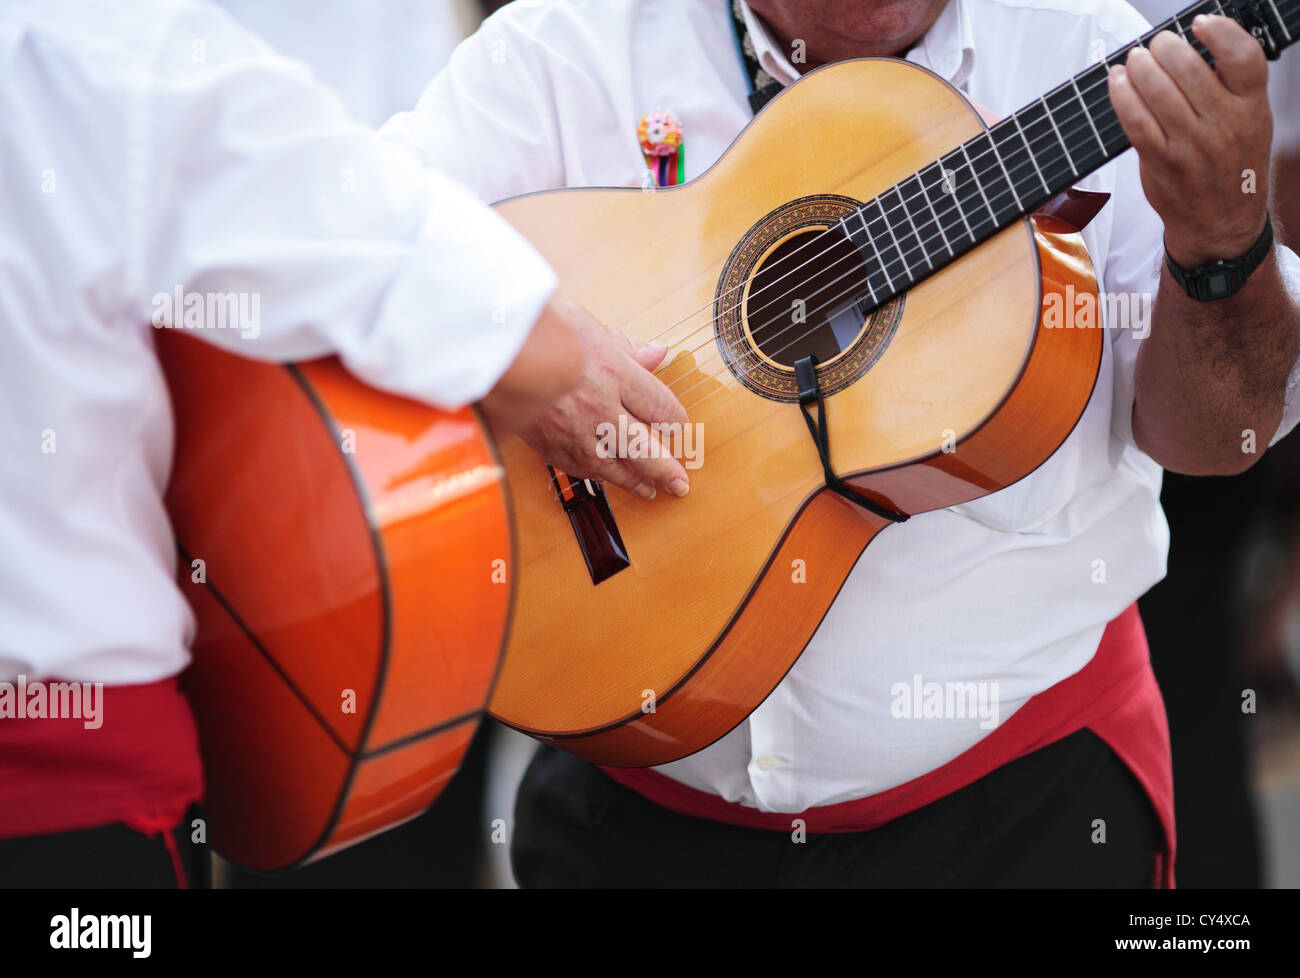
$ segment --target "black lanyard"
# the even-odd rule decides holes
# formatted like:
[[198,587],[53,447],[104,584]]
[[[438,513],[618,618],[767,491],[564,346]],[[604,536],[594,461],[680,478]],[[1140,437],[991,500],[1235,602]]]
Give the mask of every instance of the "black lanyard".
[[743,66],[750,91],[748,98],[752,113],[756,114],[773,98],[782,90],[781,84],[773,79],[760,64],[756,53],[756,49],[747,27],[743,12],[744,0],[731,0],[732,25],[737,48],[737,52]]

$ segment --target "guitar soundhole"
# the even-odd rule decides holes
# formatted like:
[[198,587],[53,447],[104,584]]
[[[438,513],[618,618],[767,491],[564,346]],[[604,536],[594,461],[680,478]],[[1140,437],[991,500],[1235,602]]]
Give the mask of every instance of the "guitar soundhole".
[[734,249],[720,277],[714,303],[716,340],[727,368],[743,385],[769,399],[796,402],[798,391],[792,364],[809,353],[817,355],[819,383],[824,394],[832,394],[856,382],[884,352],[902,317],[904,296],[873,310],[861,286],[867,272],[856,249],[834,230],[840,218],[856,209],[860,202],[838,195],[819,195],[794,200],[774,210],[751,228]]
[[752,278],[746,297],[744,319],[752,341],[763,355],[781,367],[792,368],[797,360],[812,353],[824,364],[848,350],[863,331],[869,312],[870,298],[860,294],[859,283],[863,273],[856,249],[844,237],[810,228],[790,236],[767,255]]

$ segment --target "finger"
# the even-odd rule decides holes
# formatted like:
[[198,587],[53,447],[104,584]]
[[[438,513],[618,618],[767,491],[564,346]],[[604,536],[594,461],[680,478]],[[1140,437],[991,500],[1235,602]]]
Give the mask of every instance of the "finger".
[[1161,127],[1167,140],[1172,140],[1175,133],[1183,132],[1195,124],[1196,114],[1181,90],[1150,51],[1138,46],[1131,51],[1126,61],[1126,70],[1131,83]]
[[668,387],[650,373],[638,369],[629,371],[623,382],[621,393],[622,404],[635,418],[647,423],[676,423],[683,424],[687,422],[687,412]]
[[589,470],[584,477],[598,480],[604,484],[613,485],[648,500],[654,498],[656,494],[654,482],[642,476],[627,461],[620,459],[599,459],[585,469]]
[[652,370],[659,366],[667,353],[667,348],[662,346],[623,335],[627,352],[638,364],[647,370]]
[[642,423],[629,419],[629,457],[622,460],[636,472],[640,478],[665,489],[676,496],[684,496],[689,490],[689,477],[683,465],[674,455],[674,447],[680,450],[683,444],[680,427],[670,437],[671,444],[665,444],[658,434]]
[[1223,87],[1210,67],[1187,41],[1166,30],[1156,35],[1148,45],[1151,55],[1177,86],[1195,114],[1200,115],[1207,109],[1214,105],[1223,93]]
[[1245,29],[1227,17],[1199,15],[1193,20],[1192,31],[1213,56],[1218,77],[1229,90],[1239,96],[1256,96],[1262,94],[1267,82],[1267,60],[1260,45]]
[[1121,66],[1115,66],[1110,70],[1108,79],[1110,100],[1118,118],[1130,142],[1140,154],[1153,152],[1162,156],[1167,150],[1167,138],[1159,123],[1134,87],[1125,68]]

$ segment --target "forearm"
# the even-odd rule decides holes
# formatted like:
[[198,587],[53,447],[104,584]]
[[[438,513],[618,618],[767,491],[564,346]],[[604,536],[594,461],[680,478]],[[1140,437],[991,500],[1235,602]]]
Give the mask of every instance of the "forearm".
[[1231,475],[1249,468],[1265,449],[1281,421],[1288,378],[1300,352],[1300,308],[1287,290],[1275,250],[1252,275],[1241,291],[1228,299],[1205,303],[1190,300],[1164,268],[1149,335],[1143,343],[1136,366],[1133,432],[1139,447],[1168,470],[1191,475]]

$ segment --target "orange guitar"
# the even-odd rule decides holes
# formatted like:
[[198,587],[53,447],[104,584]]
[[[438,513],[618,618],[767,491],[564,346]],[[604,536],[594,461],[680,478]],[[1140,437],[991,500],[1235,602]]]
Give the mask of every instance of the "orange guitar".
[[[1102,328],[1051,328],[1043,310],[1074,307],[1097,286],[1082,240],[1067,223],[1029,215],[1130,146],[1109,103],[1105,75],[1127,47],[990,128],[956,89],[912,63],[888,59],[851,60],[814,71],[776,97],[709,171],[687,185],[649,193],[633,189],[561,190],[510,199],[497,207],[557,268],[563,294],[618,330],[669,347],[658,376],[684,404],[701,452],[687,498],[647,500],[553,472],[517,438],[501,445],[519,526],[518,610],[490,712],[512,727],[596,762],[630,766],[669,762],[713,743],[745,718],[781,680],[807,644],[855,563],[877,534],[915,513],[951,506],[1000,490],[1038,468],[1067,437],[1090,399],[1102,349]],[[1258,36],[1280,48],[1300,31],[1300,7],[1290,4],[1287,21]],[[1171,25],[1187,37],[1191,13]]]
[[186,686],[198,720],[206,776],[210,842],[228,860],[259,871],[287,868],[321,857],[422,812],[455,772],[478,723],[497,669],[512,600],[511,543],[507,494],[492,445],[474,409],[444,413],[366,388],[332,359],[283,367],[250,361],[166,329],[157,340],[176,414],[176,459],[167,498],[180,552],[178,577],[199,621]]

